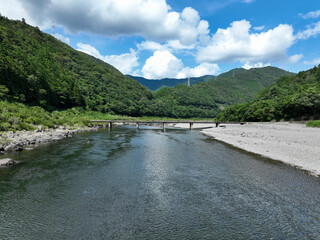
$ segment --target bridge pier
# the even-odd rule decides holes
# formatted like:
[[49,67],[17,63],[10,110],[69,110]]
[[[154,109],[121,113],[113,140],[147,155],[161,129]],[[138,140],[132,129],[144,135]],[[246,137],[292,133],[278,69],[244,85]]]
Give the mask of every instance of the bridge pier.
[[221,123],[216,122],[216,127],[219,127],[219,124]]
[[108,122],[108,128],[111,129],[112,127],[112,122]]
[[193,123],[190,123],[190,128],[188,129],[192,130],[193,128]]
[[166,124],[164,123],[162,123],[163,131],[166,131]]
[[136,123],[136,129],[139,129],[139,123]]

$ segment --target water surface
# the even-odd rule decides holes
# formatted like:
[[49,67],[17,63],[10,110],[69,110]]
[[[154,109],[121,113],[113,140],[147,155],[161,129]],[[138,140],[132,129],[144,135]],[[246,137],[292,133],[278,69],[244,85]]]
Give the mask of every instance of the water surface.
[[0,239],[320,239],[320,180],[291,167],[237,150],[207,137],[196,131],[182,130],[168,130],[164,132],[159,129],[146,128],[138,131],[134,128],[120,127],[110,131],[106,130],[90,133],[82,133],[59,142],[46,145],[29,152],[23,152],[9,156],[14,159],[23,161],[22,165],[9,169],[0,169]]

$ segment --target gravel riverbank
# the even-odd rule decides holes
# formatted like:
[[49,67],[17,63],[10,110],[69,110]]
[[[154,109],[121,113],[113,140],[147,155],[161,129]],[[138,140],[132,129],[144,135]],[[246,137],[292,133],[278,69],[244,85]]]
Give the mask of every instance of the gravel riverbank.
[[[267,157],[272,159],[277,160],[296,167],[308,171],[311,175],[320,176],[320,128],[309,128],[304,124],[284,122],[278,123],[250,123],[243,125],[232,125],[225,124],[221,127],[214,127],[202,130],[201,132],[216,139],[227,143],[241,149]],[[205,128],[209,126],[201,126]]]
[[[38,130],[32,131],[22,131],[12,132],[12,131],[0,133],[0,154],[16,151],[20,151],[24,149],[28,150],[32,150],[33,146],[38,145],[42,143],[46,143],[60,140],[64,138],[70,137],[74,134],[81,132],[88,131],[94,131],[98,129],[98,127],[79,127],[75,129],[69,129],[65,127],[59,127],[56,129],[42,129],[40,126]],[[15,164],[9,158],[0,159],[0,166],[6,166]]]

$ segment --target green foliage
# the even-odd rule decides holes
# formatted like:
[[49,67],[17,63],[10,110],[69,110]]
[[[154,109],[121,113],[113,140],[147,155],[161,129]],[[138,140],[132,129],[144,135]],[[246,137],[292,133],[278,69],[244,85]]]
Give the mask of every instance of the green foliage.
[[311,121],[307,123],[307,126],[310,127],[320,127],[320,120],[316,121]]
[[86,107],[91,110],[136,116],[140,116],[150,112],[146,106],[149,106],[153,97],[151,92],[134,80],[121,74],[118,70],[106,63],[81,52],[76,51],[69,46],[51,36],[40,31],[39,28],[35,28],[28,25],[24,21],[12,21],[4,17],[0,17],[0,99],[5,99],[23,102],[27,104],[40,106],[49,110],[70,108],[80,106]]
[[245,104],[235,105],[225,109],[218,117],[219,120],[230,121],[265,121],[285,119],[289,120],[292,119],[299,119],[299,117],[314,116],[319,116],[320,112],[320,65],[309,70],[300,72],[296,76],[286,77],[282,77],[274,84],[258,93],[251,102]]
[[38,125],[48,128],[53,128],[59,125],[74,126],[90,126],[93,124],[89,121],[96,119],[103,120],[112,120],[121,119],[127,117],[121,117],[114,115],[106,114],[98,112],[90,111],[86,111],[81,108],[72,108],[65,111],[57,111],[49,112],[42,108],[37,106],[31,107],[21,103],[11,103],[7,101],[0,101],[0,131],[34,130]]
[[[279,76],[293,75],[292,74],[280,69],[272,67],[264,67],[266,68],[252,69],[248,70],[242,69],[235,69],[234,78],[232,71],[218,76],[216,79],[213,79],[206,82],[200,82],[190,87],[184,85],[180,85],[173,88],[164,88],[158,91],[154,94],[155,98],[153,108],[155,114],[159,116],[164,116],[178,118],[186,118],[195,117],[210,118],[214,117],[220,112],[222,107],[238,103],[245,102],[251,100],[258,91],[275,82]],[[230,78],[222,78],[225,76]]]

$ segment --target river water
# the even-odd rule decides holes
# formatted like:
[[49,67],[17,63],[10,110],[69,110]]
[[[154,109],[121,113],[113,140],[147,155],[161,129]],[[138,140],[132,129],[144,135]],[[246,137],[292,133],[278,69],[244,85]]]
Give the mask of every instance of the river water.
[[0,169],[0,239],[320,239],[320,180],[291,167],[235,149],[207,137],[196,131],[171,129],[164,132],[160,129],[146,128],[138,130],[128,127],[120,127],[110,130],[100,130],[96,132],[78,134],[73,137],[39,147],[32,151],[13,154],[8,156],[24,163],[11,169]]

